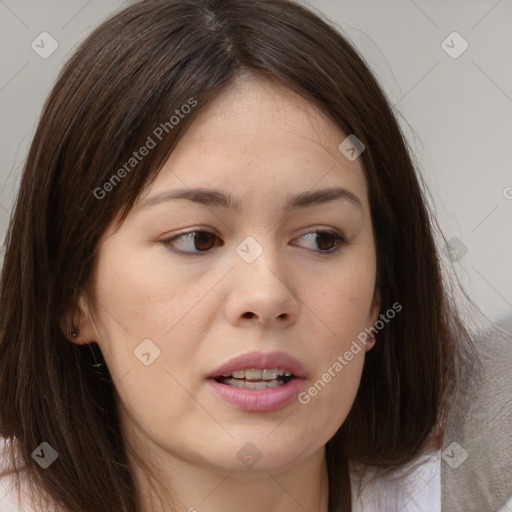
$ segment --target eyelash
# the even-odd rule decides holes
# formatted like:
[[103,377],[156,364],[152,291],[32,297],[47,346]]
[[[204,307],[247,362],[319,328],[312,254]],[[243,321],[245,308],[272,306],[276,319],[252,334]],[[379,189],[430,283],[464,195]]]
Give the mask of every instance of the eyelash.
[[[211,249],[203,251],[184,251],[177,249],[171,247],[173,242],[179,239],[195,234],[209,234],[214,236],[218,239],[217,235],[211,231],[194,229],[161,241],[160,243],[167,247],[167,248],[173,252],[189,256],[195,256],[209,253]],[[316,230],[305,234],[298,238],[301,238],[316,233],[332,235],[339,241],[338,245],[334,248],[327,251],[320,250],[316,252],[321,256],[326,255],[332,255],[339,252],[347,242],[343,236],[339,232],[332,230]]]

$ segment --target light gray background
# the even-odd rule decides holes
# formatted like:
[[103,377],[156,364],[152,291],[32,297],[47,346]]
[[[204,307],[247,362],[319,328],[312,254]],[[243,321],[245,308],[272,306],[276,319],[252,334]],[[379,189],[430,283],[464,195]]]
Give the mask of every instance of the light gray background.
[[[301,2],[322,13],[334,22],[356,46],[376,74],[389,97],[431,192],[440,225],[447,239],[458,238],[468,251],[455,261],[455,269],[470,295],[491,322],[512,314],[512,0],[452,0],[448,1],[392,0],[305,0]],[[78,43],[108,15],[132,2],[119,0],[0,0],[0,106],[2,114],[0,124],[0,236],[4,237],[28,146],[34,133],[41,109],[61,67]],[[58,43],[58,49],[46,59],[41,58],[30,45],[43,32],[48,32]],[[459,57],[453,58],[443,49],[442,42],[455,30],[470,45]],[[448,38],[446,42],[455,51],[461,48],[460,40]]]

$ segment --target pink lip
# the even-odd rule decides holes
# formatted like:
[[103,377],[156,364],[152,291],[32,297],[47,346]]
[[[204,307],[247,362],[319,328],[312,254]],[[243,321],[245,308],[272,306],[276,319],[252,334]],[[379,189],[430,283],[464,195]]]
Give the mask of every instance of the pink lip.
[[[210,374],[207,382],[218,395],[233,406],[246,411],[259,412],[273,411],[284,407],[293,401],[303,388],[307,376],[304,368],[300,362],[288,354],[279,351],[267,353],[255,352],[246,353],[231,359]],[[214,380],[224,374],[248,368],[259,369],[266,369],[278,368],[291,371],[294,376],[290,381],[277,387],[259,390],[242,389],[220,383]]]
[[259,390],[242,389],[223,384],[211,379],[207,380],[208,385],[222,398],[232,405],[240,409],[251,412],[266,412],[276,410],[284,407],[290,403],[296,398],[303,388],[306,379],[297,377],[284,384],[277,387]]
[[211,373],[208,377],[211,379],[219,377],[223,374],[239,370],[252,368],[253,369],[266,369],[278,368],[291,371],[295,377],[306,378],[307,376],[301,363],[296,359],[284,352],[277,351],[268,353],[264,353],[253,351],[241,355],[231,359]]

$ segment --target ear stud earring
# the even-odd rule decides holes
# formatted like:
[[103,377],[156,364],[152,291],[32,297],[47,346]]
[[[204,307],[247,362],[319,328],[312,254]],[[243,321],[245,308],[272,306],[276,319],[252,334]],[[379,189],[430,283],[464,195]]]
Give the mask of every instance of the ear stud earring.
[[80,331],[79,328],[72,326],[69,330],[70,335],[75,338],[77,338],[79,334]]

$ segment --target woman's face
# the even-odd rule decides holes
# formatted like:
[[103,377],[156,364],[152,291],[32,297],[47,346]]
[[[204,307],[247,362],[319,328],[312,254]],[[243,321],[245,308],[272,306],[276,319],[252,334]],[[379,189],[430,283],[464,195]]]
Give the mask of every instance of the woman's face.
[[[138,445],[161,460],[176,457],[187,462],[230,469],[289,467],[320,451],[344,421],[355,398],[368,345],[344,359],[360,332],[374,324],[379,314],[378,300],[373,303],[376,272],[376,257],[366,185],[361,159],[349,160],[337,147],[348,136],[308,103],[280,86],[260,79],[242,80],[203,110],[166,163],[153,185],[146,190],[118,230],[108,228],[98,251],[91,289],[86,299],[86,321],[80,325],[82,337],[98,341],[117,390],[124,436]],[[233,370],[277,368],[301,372],[285,359],[264,359],[265,354],[283,352],[298,361],[304,373],[284,385],[271,370],[260,375],[279,385],[267,391],[239,388],[259,373],[236,374],[227,386],[209,378],[233,358],[259,352],[263,360],[237,362]],[[292,208],[286,206],[291,198],[333,188],[343,188],[354,196],[340,195],[330,200],[306,200]],[[208,189],[216,194],[169,198],[178,191],[189,193],[194,189]],[[217,199],[229,194],[239,206],[237,210]],[[317,383],[316,392],[308,392]]]

